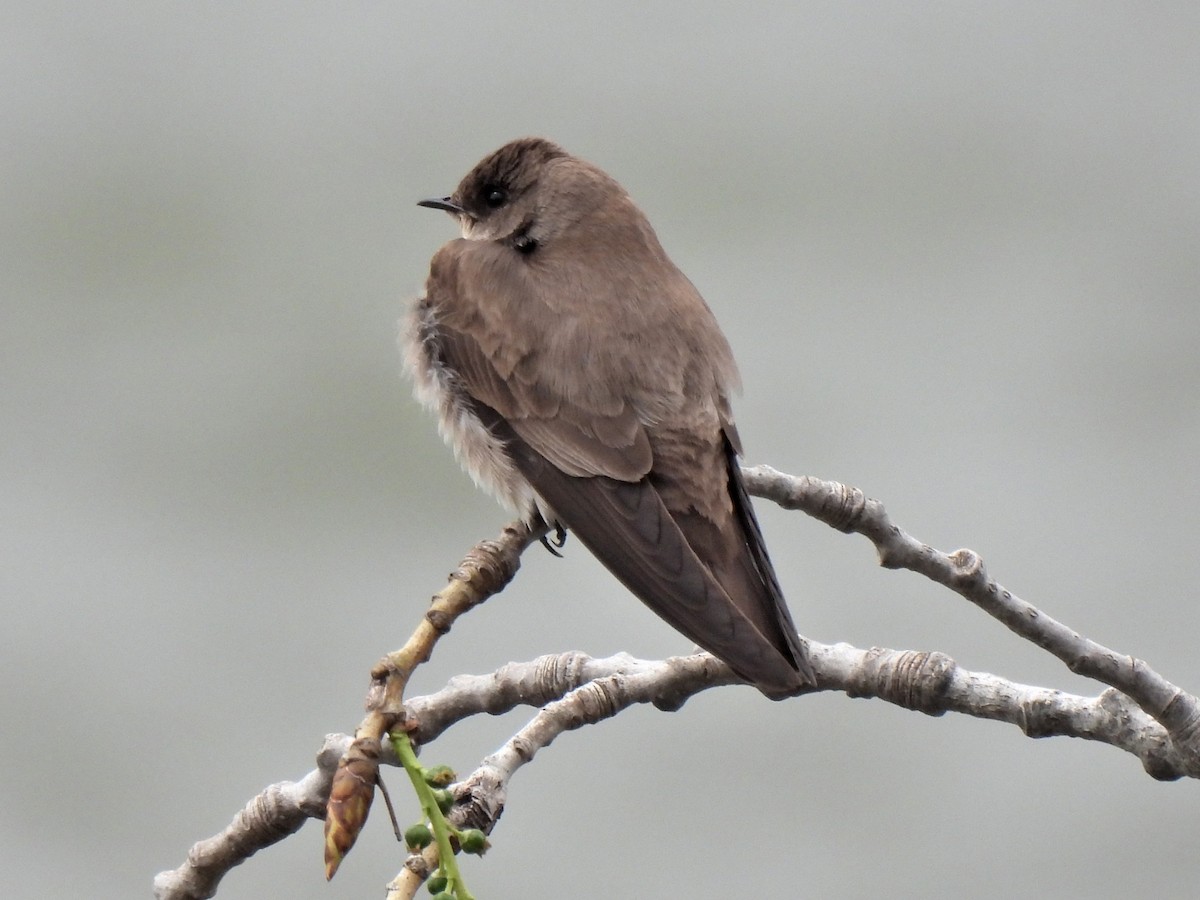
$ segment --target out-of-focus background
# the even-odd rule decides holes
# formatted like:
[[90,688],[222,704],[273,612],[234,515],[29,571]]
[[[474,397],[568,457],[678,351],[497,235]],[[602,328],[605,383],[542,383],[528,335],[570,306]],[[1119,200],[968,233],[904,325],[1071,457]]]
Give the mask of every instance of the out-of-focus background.
[[[356,725],[371,663],[405,637],[462,553],[506,519],[460,472],[400,376],[395,324],[453,223],[413,201],[447,192],[480,157],[511,137],[543,133],[608,170],[630,190],[725,326],[747,385],[737,411],[749,461],[848,482],[883,500],[899,523],[935,547],[977,549],[1003,584],[1090,637],[1143,658],[1180,685],[1199,691],[1200,359],[1200,8],[1193,4],[638,4],[118,4],[9,4],[0,14],[0,603],[0,797],[0,879],[5,897],[138,897],[268,783],[305,774],[325,734]],[[709,692],[673,715],[641,709],[561,739],[518,776],[488,857],[464,863],[476,896],[1177,897],[1195,891],[1196,783],[1154,783],[1130,755],[1082,740],[1027,740],[1013,727],[954,716],[936,719],[830,694],[776,705],[743,688]],[[821,641],[945,651],[967,667],[1092,695],[1100,691],[959,599],[912,574],[878,570],[869,544],[760,503],[768,539],[802,631]],[[413,688],[428,693],[451,676],[563,649],[658,656],[688,649],[572,542],[563,561],[530,551],[516,584],[456,626]],[[332,887],[322,881],[319,822],[230,873],[221,898],[377,896],[403,858],[380,809]],[[522,714],[463,724],[424,752],[467,772],[525,719]],[[415,807],[393,775],[402,819]]]

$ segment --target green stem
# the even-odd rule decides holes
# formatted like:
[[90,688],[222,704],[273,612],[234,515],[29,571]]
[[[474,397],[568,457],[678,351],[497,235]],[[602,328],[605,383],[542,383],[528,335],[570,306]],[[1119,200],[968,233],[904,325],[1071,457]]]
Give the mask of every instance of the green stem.
[[455,854],[450,841],[451,832],[457,831],[447,821],[438,805],[431,786],[425,781],[423,768],[418,761],[407,734],[399,731],[389,735],[396,753],[403,767],[408,774],[415,790],[424,816],[429,822],[439,853],[439,867],[447,879],[447,887],[460,900],[475,900],[467,888],[458,868]]

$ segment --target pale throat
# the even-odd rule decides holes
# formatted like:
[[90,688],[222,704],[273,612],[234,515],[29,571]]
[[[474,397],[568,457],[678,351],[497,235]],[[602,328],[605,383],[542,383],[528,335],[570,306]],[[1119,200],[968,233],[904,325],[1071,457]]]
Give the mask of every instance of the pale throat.
[[491,239],[492,236],[489,229],[480,226],[480,223],[475,219],[467,215],[459,216],[461,233],[463,238],[469,240],[482,241]]

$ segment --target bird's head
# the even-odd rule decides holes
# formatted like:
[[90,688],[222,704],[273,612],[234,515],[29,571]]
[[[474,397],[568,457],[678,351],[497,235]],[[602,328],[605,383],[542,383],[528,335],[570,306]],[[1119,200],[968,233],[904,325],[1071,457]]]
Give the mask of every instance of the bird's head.
[[508,143],[481,160],[464,178],[450,196],[419,201],[420,206],[445,210],[458,219],[464,239],[506,242],[522,253],[528,253],[568,228],[615,194],[623,196],[624,192],[611,178],[594,166],[569,154],[557,144],[543,138],[523,138]]

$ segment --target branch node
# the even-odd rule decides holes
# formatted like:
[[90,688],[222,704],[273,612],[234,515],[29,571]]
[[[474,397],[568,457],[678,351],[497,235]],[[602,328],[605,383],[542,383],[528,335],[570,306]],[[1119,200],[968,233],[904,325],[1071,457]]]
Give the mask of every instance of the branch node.
[[1070,713],[1061,702],[1062,694],[1058,691],[1044,691],[1020,703],[1017,711],[1019,715],[1016,722],[1026,736],[1037,739],[1062,734],[1070,719]]
[[[696,688],[685,678],[667,679],[662,691],[656,694],[651,702],[658,709],[665,712],[676,712],[696,693]],[[715,678],[723,665],[720,661],[705,653],[699,660],[702,678],[706,683]],[[692,664],[694,660],[690,657],[677,657],[665,661],[671,669],[682,667],[685,663]]]
[[624,676],[618,672],[608,677],[589,682],[576,689],[571,695],[575,702],[568,707],[567,723],[564,730],[574,730],[587,724],[601,721],[614,715],[623,707],[618,698],[624,682]]
[[884,568],[891,569],[903,568],[908,564],[903,532],[896,525],[890,525],[879,539],[875,541],[879,565]]
[[543,686],[547,695],[559,697],[573,689],[582,682],[582,674],[591,657],[581,651],[569,651],[557,654],[547,654],[537,659],[535,680],[538,685]]
[[1195,777],[1200,773],[1200,732],[1200,714],[1195,697],[1182,690],[1178,689],[1165,706],[1158,720],[1167,730],[1170,745],[1183,761],[1187,773]]
[[988,581],[983,561],[980,555],[971,549],[963,548],[950,554],[949,559],[954,568],[953,576],[957,583],[956,587],[964,589],[974,586],[983,587],[987,585]]
[[936,651],[897,651],[873,648],[866,653],[859,675],[847,688],[847,695],[854,697],[877,697],[893,704],[932,716],[940,716],[946,711],[945,697],[957,666],[951,657]]
[[1141,756],[1143,767],[1147,774],[1156,780],[1163,781],[1175,781],[1181,779],[1185,774],[1178,765],[1178,758],[1169,746],[1169,742],[1165,742],[1150,748]]
[[828,491],[822,499],[817,516],[828,525],[844,533],[852,533],[857,530],[866,508],[867,502],[866,495],[859,489],[837,482],[830,482]]
[[500,591],[514,576],[520,564],[519,554],[524,545],[516,528],[510,524],[503,529],[502,539],[511,536],[511,540],[484,540],[475,545],[462,561],[459,567],[453,574],[453,579],[476,585],[483,597],[489,597]]
[[[426,611],[424,618],[439,636],[443,636],[451,630],[452,623],[457,616],[437,607],[433,607]],[[465,581],[469,581],[469,579],[460,577],[459,580]]]

